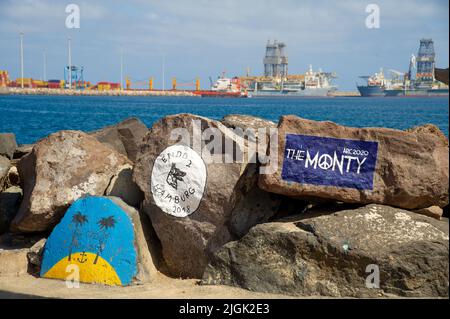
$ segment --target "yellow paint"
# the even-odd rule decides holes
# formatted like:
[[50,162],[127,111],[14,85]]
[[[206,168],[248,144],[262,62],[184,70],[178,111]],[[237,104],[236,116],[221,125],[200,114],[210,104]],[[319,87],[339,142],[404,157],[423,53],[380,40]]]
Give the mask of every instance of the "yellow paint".
[[79,281],[87,283],[98,283],[108,285],[122,285],[120,280],[113,267],[105,260],[99,256],[96,265],[94,262],[96,255],[92,253],[87,252],[85,253],[76,253],[72,254],[71,261],[69,261],[67,256],[62,259],[51,268],[43,277],[48,278],[61,279],[66,280],[70,273],[66,272],[67,267],[70,265],[77,265],[79,268]]

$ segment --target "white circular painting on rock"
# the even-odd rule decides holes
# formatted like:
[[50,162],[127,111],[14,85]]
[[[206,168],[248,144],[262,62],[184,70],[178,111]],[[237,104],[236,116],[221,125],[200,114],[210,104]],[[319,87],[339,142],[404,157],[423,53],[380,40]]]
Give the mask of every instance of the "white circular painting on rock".
[[154,201],[159,208],[166,213],[178,217],[185,217],[195,212],[199,206],[203,196],[207,177],[206,166],[202,158],[192,149],[187,146],[178,144],[166,148],[156,159],[152,170],[151,181],[151,188]]

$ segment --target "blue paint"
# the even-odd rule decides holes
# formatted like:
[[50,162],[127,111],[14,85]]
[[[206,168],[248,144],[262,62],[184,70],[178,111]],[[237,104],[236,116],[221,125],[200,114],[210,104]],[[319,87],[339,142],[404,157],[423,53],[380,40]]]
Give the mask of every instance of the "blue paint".
[[137,273],[137,255],[134,243],[134,228],[131,219],[121,208],[108,198],[100,197],[87,197],[75,201],[70,207],[61,221],[53,230],[45,245],[40,275],[44,276],[51,268],[63,258],[67,258],[71,253],[84,252],[97,253],[111,265],[120,279],[123,285],[129,285]]
[[373,190],[373,177],[376,165],[378,147],[378,143],[373,141],[365,141],[301,135],[287,134],[284,155],[282,171],[282,179],[289,182],[291,181],[303,184],[307,184],[342,187],[363,190]]

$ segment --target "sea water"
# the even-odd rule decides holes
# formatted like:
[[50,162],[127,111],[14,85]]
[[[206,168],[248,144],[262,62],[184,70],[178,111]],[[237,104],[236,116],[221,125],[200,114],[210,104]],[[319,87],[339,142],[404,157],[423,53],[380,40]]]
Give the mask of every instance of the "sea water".
[[58,130],[75,130],[92,131],[134,116],[140,118],[149,128],[157,120],[167,115],[181,113],[191,113],[216,119],[220,119],[227,114],[246,114],[256,116],[277,122],[281,115],[293,114],[303,118],[321,121],[331,121],[344,125],[355,127],[386,127],[404,130],[411,127],[428,123],[436,124],[448,137],[449,125],[449,99],[444,97],[428,98],[370,98],[348,97],[296,99],[292,98],[224,98],[170,97],[128,97],[106,96],[42,96],[0,95],[0,132],[14,132],[19,144],[32,143]]

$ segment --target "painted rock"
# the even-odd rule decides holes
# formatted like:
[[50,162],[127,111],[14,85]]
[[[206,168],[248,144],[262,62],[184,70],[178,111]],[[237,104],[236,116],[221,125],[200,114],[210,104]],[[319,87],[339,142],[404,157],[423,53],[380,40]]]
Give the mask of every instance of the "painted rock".
[[[146,262],[145,254],[149,254],[148,248],[139,246],[143,244],[143,235],[137,211],[131,208],[126,210],[122,208],[126,204],[104,197],[87,197],[78,200],[71,205],[61,221],[54,229],[45,244],[40,273],[40,277],[67,280],[77,280],[81,282],[123,286],[130,285],[137,276],[139,269],[148,273],[153,271]],[[138,265],[144,261],[144,265]]]
[[24,198],[18,213],[11,226],[12,231],[33,232],[50,230],[59,220],[72,202],[85,195],[104,195],[106,190],[121,172],[132,167],[132,163],[127,158],[101,143],[87,134],[77,131],[62,131],[50,135],[36,143],[31,153],[22,158],[18,164],[18,169],[23,186]]
[[[256,187],[257,179],[256,164],[248,163],[247,156],[243,157],[242,161],[234,160],[233,152],[223,146],[229,143],[245,154],[246,150],[242,143],[242,138],[219,122],[190,114],[180,114],[166,117],[155,123],[146,137],[134,169],[133,178],[145,194],[143,209],[150,217],[155,231],[161,242],[163,255],[169,270],[173,275],[194,278],[200,278],[211,254],[225,243],[234,239],[258,222],[265,220],[275,213],[278,203],[268,195],[256,196],[244,207],[237,203],[246,199],[251,190]],[[247,216],[254,213],[259,198],[269,208],[255,216]],[[213,149],[214,140],[220,144]]]
[[361,297],[378,297],[386,294],[413,297],[448,297],[449,275],[449,234],[448,223],[404,210],[381,205],[372,204],[355,209],[346,209],[339,211],[318,212],[314,211],[280,220],[255,226],[240,240],[228,243],[216,252],[206,270],[203,279],[204,284],[221,284],[237,286],[253,291],[277,293],[302,296]]
[[429,130],[415,130],[408,132],[384,128],[353,128],[341,126],[331,122],[320,122],[302,119],[295,116],[283,116],[279,122],[278,139],[273,135],[270,143],[278,143],[278,150],[276,154],[271,154],[271,161],[277,164],[275,174],[260,174],[259,186],[265,190],[298,198],[316,197],[352,203],[377,203],[409,209],[418,209],[436,205],[442,207],[449,203],[449,170],[448,143],[438,134]]

